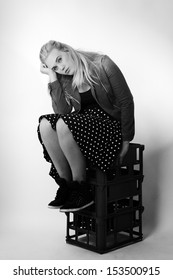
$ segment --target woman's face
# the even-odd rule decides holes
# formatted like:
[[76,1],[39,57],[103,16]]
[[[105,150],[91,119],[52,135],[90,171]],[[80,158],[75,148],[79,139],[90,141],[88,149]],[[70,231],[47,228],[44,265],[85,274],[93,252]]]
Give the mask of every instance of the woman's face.
[[73,75],[75,70],[75,67],[74,62],[69,52],[68,51],[64,52],[54,48],[49,54],[45,61],[45,63],[49,69],[53,70],[54,71],[59,74],[66,75]]

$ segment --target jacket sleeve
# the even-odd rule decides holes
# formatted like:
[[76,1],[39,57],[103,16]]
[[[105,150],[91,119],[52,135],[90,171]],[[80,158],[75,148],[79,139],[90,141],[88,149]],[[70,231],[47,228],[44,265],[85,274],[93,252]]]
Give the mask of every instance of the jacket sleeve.
[[67,102],[66,95],[65,97],[65,92],[62,87],[58,79],[57,80],[53,82],[48,84],[48,87],[50,91],[50,95],[52,100],[52,107],[55,113],[60,114],[67,114],[71,112],[72,108],[71,104]]
[[134,104],[133,97],[122,73],[118,67],[109,57],[105,55],[103,58],[102,64],[110,83],[113,93],[116,104],[119,108],[121,113],[121,125],[122,135],[123,141],[131,141],[134,137],[135,132],[134,109]]

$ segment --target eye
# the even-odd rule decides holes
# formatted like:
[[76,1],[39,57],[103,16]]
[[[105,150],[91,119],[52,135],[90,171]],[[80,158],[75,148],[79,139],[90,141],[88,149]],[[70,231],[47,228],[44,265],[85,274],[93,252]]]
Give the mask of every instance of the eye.
[[57,66],[55,66],[51,69],[54,71],[58,70],[57,69]]
[[61,63],[62,61],[62,57],[58,56],[60,57],[57,57],[56,61],[57,63]]

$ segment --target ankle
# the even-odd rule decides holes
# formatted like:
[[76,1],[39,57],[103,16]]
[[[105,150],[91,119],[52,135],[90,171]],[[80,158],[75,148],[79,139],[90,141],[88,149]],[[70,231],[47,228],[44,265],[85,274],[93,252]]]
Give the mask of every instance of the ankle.
[[86,175],[84,175],[80,177],[77,176],[76,178],[74,175],[73,180],[74,181],[75,181],[79,183],[79,184],[86,181]]
[[58,187],[67,187],[67,180],[64,178],[59,177],[55,178],[56,183],[60,186]]

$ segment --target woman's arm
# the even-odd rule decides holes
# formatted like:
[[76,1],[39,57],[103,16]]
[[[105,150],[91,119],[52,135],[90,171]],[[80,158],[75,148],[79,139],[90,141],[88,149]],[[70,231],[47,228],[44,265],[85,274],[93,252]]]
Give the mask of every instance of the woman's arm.
[[59,81],[58,80],[57,75],[55,72],[48,68],[43,64],[41,64],[40,69],[41,73],[46,74],[49,76],[49,82],[48,87],[50,91],[50,95],[52,100],[52,106],[55,113],[60,114],[66,114],[71,112],[72,108],[72,106],[66,101],[65,94],[61,85]]
[[110,82],[116,102],[121,111],[121,125],[122,135],[123,141],[121,150],[119,156],[118,160],[120,164],[122,164],[124,156],[125,156],[129,148],[129,144],[132,139],[133,139],[135,131],[134,110],[134,104],[133,97],[122,73],[118,67],[108,56],[104,56],[103,63],[103,67]]

